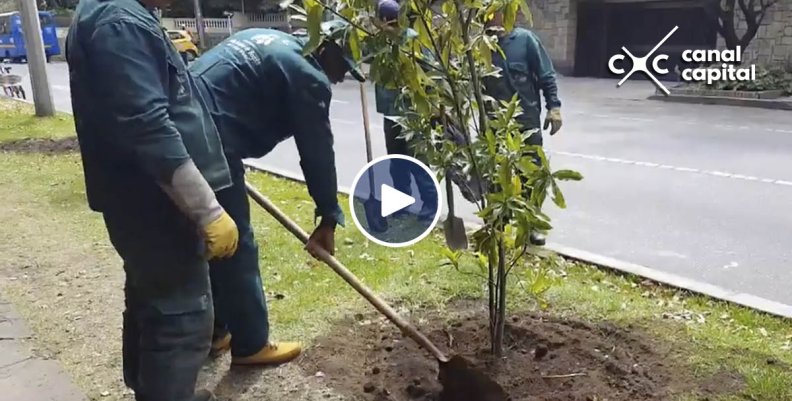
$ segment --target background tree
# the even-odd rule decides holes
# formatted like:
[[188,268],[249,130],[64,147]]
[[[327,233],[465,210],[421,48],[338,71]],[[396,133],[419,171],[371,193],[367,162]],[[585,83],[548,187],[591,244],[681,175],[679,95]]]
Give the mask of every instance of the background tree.
[[[744,51],[756,35],[769,9],[779,1],[777,0],[705,0],[705,9],[707,14],[715,25],[718,32],[724,40],[727,48],[734,50],[739,45]],[[740,35],[737,28],[740,19],[746,22],[746,30]]]
[[[368,0],[339,0],[332,5],[316,0],[303,0],[303,8],[286,1],[306,21],[310,38],[305,49],[307,55],[321,43],[320,23],[327,12],[351,23],[344,35],[356,59],[361,60],[365,48],[370,66],[370,79],[389,88],[399,88],[401,102],[406,105],[404,116],[395,120],[404,127],[404,136],[415,143],[416,148],[441,179],[449,172],[455,172],[460,189],[469,194],[485,193],[475,202],[484,225],[473,233],[472,252],[444,251],[450,264],[461,270],[463,257],[471,255],[480,269],[488,295],[492,352],[502,355],[510,272],[521,271],[533,281],[526,288],[538,294],[546,289],[548,281],[537,273],[537,265],[526,266],[526,256],[541,254],[529,243],[532,230],[551,230],[550,218],[540,210],[548,193],[559,207],[566,207],[557,180],[581,180],[580,174],[570,170],[552,171],[541,147],[525,145],[525,139],[535,131],[524,132],[514,119],[521,111],[517,97],[500,103],[484,94],[484,78],[500,75],[492,63],[492,53],[501,51],[494,35],[484,31],[484,22],[498,12],[504,12],[506,30],[511,30],[521,9],[530,21],[529,6],[522,0],[402,0],[398,27],[386,27],[375,16],[375,3]],[[539,158],[538,166],[530,159],[532,153]]]

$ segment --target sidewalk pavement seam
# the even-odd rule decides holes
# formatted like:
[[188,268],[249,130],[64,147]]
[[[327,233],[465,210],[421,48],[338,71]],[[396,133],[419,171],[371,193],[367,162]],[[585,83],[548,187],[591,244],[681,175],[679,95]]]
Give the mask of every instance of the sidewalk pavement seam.
[[[610,270],[642,277],[658,283],[714,298],[780,317],[792,319],[792,305],[785,304],[749,294],[733,291],[722,287],[658,270],[653,268],[558,244],[548,243],[546,248],[568,259],[574,260]],[[251,169],[272,174],[279,177],[297,182],[304,183],[303,177],[293,172],[268,166],[254,159],[244,160],[245,165]],[[351,192],[349,188],[339,186],[339,193],[349,196]],[[466,227],[471,230],[480,227],[479,223],[467,222]]]
[[17,401],[84,401],[88,398],[78,389],[56,360],[38,357],[30,348],[26,342],[35,338],[12,304],[0,299],[0,391],[6,399]]

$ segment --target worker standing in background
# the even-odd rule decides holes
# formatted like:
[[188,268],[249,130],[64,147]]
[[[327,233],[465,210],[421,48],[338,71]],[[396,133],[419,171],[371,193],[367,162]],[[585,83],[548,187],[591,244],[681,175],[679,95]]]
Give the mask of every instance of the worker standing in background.
[[78,4],[66,43],[72,104],[83,164],[88,202],[91,209],[102,213],[111,242],[123,261],[126,275],[123,323],[123,367],[125,384],[133,390],[137,401],[204,401],[216,399],[208,390],[195,391],[197,376],[209,349],[214,318],[207,259],[232,256],[237,248],[238,232],[235,223],[218,202],[215,193],[231,186],[232,182],[218,133],[205,104],[177,51],[162,28],[152,10],[167,6],[170,0],[83,0]]
[[[417,217],[422,220],[432,220],[437,206],[437,191],[433,181],[427,176],[419,166],[402,159],[391,159],[389,170],[395,189],[408,195],[412,194],[412,180],[415,180],[423,205]],[[402,127],[390,117],[399,117],[406,107],[400,99],[400,90],[387,88],[378,83],[375,87],[376,110],[384,115],[383,126],[387,153],[404,155],[420,159],[406,139],[401,137],[402,133]],[[378,4],[378,17],[387,24],[397,24],[399,15],[399,3],[394,0],[381,0]],[[409,214],[405,209],[394,213],[394,216]]]
[[211,263],[211,275],[217,313],[212,351],[217,354],[230,348],[234,365],[270,365],[288,362],[300,354],[300,345],[292,342],[271,343],[267,306],[260,273],[258,248],[251,225],[242,159],[264,157],[281,142],[291,137],[295,139],[306,184],[316,205],[315,216],[322,218],[306,245],[307,250],[315,257],[319,248],[334,254],[334,233],[337,224],[344,225],[344,216],[337,199],[337,180],[329,108],[331,101],[331,84],[343,81],[348,70],[361,82],[366,80],[344,54],[343,45],[335,41],[346,25],[339,20],[322,23],[322,32],[326,39],[312,55],[303,56],[304,40],[274,29],[249,29],[236,33],[198,59],[190,68],[206,97],[211,99],[212,114],[218,126],[233,177],[233,186],[217,193],[218,198],[237,223],[240,230],[240,244],[237,252],[232,258]]
[[[497,35],[499,44],[505,57],[498,52],[494,52],[492,58],[494,65],[501,69],[501,77],[485,77],[484,84],[487,94],[500,101],[510,101],[514,95],[518,94],[523,113],[516,118],[525,131],[539,129],[527,139],[527,144],[542,146],[543,140],[540,120],[541,114],[541,100],[543,94],[547,113],[543,128],[552,136],[556,134],[562,126],[561,109],[555,71],[551,60],[540,40],[534,33],[524,28],[516,27],[508,33],[503,28],[503,13],[496,13],[493,19],[487,23],[487,28]],[[533,245],[544,245],[546,241],[543,233],[536,231],[531,234],[530,239]],[[538,162],[537,155],[533,152],[526,157],[531,157]]]

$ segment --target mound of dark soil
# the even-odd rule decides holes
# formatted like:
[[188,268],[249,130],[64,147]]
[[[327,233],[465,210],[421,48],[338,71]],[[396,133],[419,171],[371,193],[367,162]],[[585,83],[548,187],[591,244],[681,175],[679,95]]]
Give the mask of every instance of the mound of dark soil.
[[[494,358],[488,351],[489,338],[487,314],[478,312],[449,321],[435,316],[425,316],[420,326],[436,344],[466,358],[501,385],[514,401],[658,401],[667,399],[674,374],[683,378],[686,372],[672,372],[665,362],[666,352],[657,350],[649,337],[607,324],[599,325],[538,315],[513,317],[507,329],[505,359]],[[438,367],[437,362],[409,339],[404,337],[385,320],[372,317],[346,323],[318,341],[316,348],[307,353],[301,363],[307,371],[320,377],[337,390],[351,397],[379,401],[449,401],[440,396],[441,388],[437,381]]]
[[79,151],[79,145],[76,137],[71,137],[60,139],[22,139],[0,143],[0,152],[25,153],[58,154],[73,152]]

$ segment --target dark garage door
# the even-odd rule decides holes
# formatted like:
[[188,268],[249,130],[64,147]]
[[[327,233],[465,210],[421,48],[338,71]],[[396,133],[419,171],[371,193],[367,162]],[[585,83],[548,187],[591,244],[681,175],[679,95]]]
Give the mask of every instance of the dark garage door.
[[[709,49],[715,47],[717,35],[714,27],[706,17],[702,8],[686,6],[692,2],[661,2],[623,3],[579,2],[575,64],[575,76],[612,77],[607,65],[611,56],[622,51],[622,45],[637,57],[645,55],[675,26],[680,27],[655,54],[669,54],[669,62],[665,65],[671,72],[660,79],[676,80],[673,63],[679,60],[682,51],[686,49]],[[622,67],[629,70],[630,65],[627,61]]]

